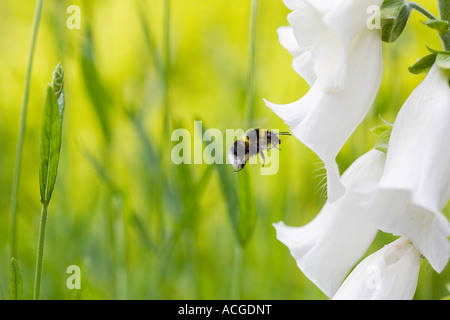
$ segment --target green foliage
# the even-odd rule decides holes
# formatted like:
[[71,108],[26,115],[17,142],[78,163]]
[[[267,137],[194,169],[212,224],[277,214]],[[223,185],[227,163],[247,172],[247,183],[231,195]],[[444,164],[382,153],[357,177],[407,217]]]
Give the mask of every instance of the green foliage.
[[436,63],[440,68],[445,69],[450,69],[450,52],[447,52],[443,53],[437,54]]
[[[214,164],[218,175],[221,186],[222,192],[226,201],[227,210],[230,221],[238,241],[241,247],[245,247],[252,235],[255,227],[257,217],[256,213],[255,198],[253,183],[251,172],[249,166],[238,172],[233,172],[233,168],[226,164],[226,154],[223,154],[223,164]],[[203,126],[203,135],[206,131],[205,124]]]
[[62,126],[65,107],[64,84],[64,72],[60,62],[54,69],[52,79],[52,83],[48,86],[46,100],[44,110],[43,122],[41,128],[40,162],[39,175],[41,203],[49,203],[54,187],[56,180],[60,155],[62,136]]
[[238,173],[239,177],[239,182],[238,180],[239,188],[239,216],[237,220],[237,226],[235,226],[240,244],[244,247],[247,243],[252,235],[255,227],[257,215],[256,216],[255,198],[251,172],[248,167],[247,170],[243,170]]
[[378,136],[374,149],[387,153],[388,148],[389,144],[389,140],[391,135],[392,129],[392,125],[388,124],[384,124],[371,129],[372,133],[373,133]]
[[429,26],[428,27],[437,31],[441,34],[445,33],[449,31],[449,23],[448,21],[438,20],[428,20],[422,23],[427,26]]
[[427,73],[435,62],[436,60],[437,54],[432,53],[424,57],[419,60],[413,65],[408,68],[409,72],[413,74],[418,74]]
[[23,300],[23,287],[22,278],[19,266],[17,262],[13,257],[10,262],[10,278],[9,295],[9,299],[12,300]]
[[80,61],[81,73],[83,77],[83,82],[87,93],[92,102],[93,109],[95,110],[97,117],[102,129],[106,141],[110,141],[111,137],[111,131],[109,119],[111,107],[111,101],[109,93],[102,80],[97,69],[97,61],[95,55],[94,41],[91,27],[89,23],[86,28],[86,31],[83,43],[81,49]]
[[56,180],[60,155],[62,126],[62,118],[55,91],[50,84],[47,89],[47,95],[44,110],[43,122],[41,132],[40,160],[39,175],[41,202],[42,204],[49,203],[54,187]]
[[427,47],[429,51],[436,55],[436,61],[435,61],[438,66],[443,69],[450,69],[450,51],[442,50],[436,50],[429,47]]
[[405,28],[411,13],[411,7],[407,1],[403,0],[385,0],[381,8],[382,28],[382,41],[390,43],[396,41],[402,33]]

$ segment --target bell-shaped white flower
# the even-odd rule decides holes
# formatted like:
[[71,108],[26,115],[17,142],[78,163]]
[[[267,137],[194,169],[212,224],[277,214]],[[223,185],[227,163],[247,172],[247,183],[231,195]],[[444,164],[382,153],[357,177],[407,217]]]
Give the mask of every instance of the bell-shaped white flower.
[[412,299],[415,293],[417,285],[420,266],[420,253],[411,243],[407,238],[402,237],[379,250],[366,258],[358,265],[346,279],[333,298],[337,300],[407,300]]
[[279,29],[280,41],[294,56],[293,68],[312,85],[310,91],[298,101],[287,105],[277,105],[266,101],[266,105],[288,124],[293,134],[321,158],[327,171],[328,198],[332,203],[346,192],[339,179],[339,171],[335,158],[342,147],[366,115],[375,98],[381,81],[382,67],[381,39],[379,30],[370,30],[367,26],[367,8],[371,5],[381,5],[382,0],[285,0],[286,5],[294,11],[287,17],[293,29]]
[[275,225],[278,240],[287,246],[302,272],[326,294],[331,297],[335,294],[344,279],[353,267],[365,253],[372,242],[378,230],[374,224],[362,213],[358,205],[361,200],[361,196],[358,192],[358,186],[368,180],[378,181],[383,171],[385,160],[385,154],[375,149],[365,154],[352,164],[342,176],[342,181],[347,190],[343,197],[332,203],[327,202],[315,219],[303,227],[288,227],[281,222]]
[[311,87],[317,79],[316,75],[314,71],[314,65],[312,62],[312,55],[310,51],[305,50],[301,48],[295,38],[292,27],[283,26],[283,27],[278,28],[279,41],[282,46],[292,54],[293,58],[292,67]]
[[414,90],[401,109],[394,124],[389,144],[385,169],[379,184],[375,185],[371,188],[367,185],[365,192],[369,199],[363,206],[374,223],[383,231],[406,236],[427,259],[436,271],[441,272],[449,260],[450,249],[448,239],[450,232],[449,222],[441,212],[450,198],[450,89],[449,84],[450,74],[434,65],[423,82]]

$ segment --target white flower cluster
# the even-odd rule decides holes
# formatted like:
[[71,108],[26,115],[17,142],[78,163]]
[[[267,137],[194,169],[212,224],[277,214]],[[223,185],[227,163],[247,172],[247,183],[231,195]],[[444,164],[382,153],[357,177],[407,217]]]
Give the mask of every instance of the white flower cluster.
[[[293,134],[321,158],[327,171],[328,201],[315,219],[304,227],[288,227],[281,222],[275,225],[278,239],[287,246],[302,272],[332,299],[413,299],[417,285],[421,256],[425,257],[437,272],[442,272],[449,259],[450,249],[449,245],[450,225],[441,211],[450,199],[450,72],[433,64],[425,79],[412,93],[401,109],[393,126],[387,153],[373,149],[355,161],[341,177],[335,159],[339,151],[367,114],[378,92],[382,75],[381,31],[367,28],[367,8],[374,5],[381,6],[383,0],[284,0],[287,7],[292,10],[288,17],[291,27],[282,27],[278,29],[280,43],[293,55],[293,67],[312,87],[300,100],[287,105],[276,105],[266,101],[267,106],[288,124]],[[371,244],[378,230],[400,236],[397,240],[369,256],[356,266]]]

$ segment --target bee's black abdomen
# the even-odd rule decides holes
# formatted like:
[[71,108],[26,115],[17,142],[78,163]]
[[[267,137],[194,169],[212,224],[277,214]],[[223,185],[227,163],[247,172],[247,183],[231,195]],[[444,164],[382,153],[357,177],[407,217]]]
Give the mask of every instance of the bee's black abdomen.
[[236,158],[238,154],[238,141],[235,141],[233,145],[233,154]]
[[239,170],[240,170],[244,167],[248,160],[249,156],[248,149],[249,151],[248,142],[245,140],[236,140],[232,146],[229,153],[229,158],[230,162],[233,166]]
[[260,151],[260,129],[257,129],[255,130],[256,134],[256,143],[257,141],[256,149],[256,153],[259,153]]

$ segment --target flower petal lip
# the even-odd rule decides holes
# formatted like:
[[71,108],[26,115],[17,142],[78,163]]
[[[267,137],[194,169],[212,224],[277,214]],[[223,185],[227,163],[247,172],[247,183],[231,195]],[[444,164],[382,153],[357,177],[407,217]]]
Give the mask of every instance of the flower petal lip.
[[441,272],[447,263],[450,249],[448,239],[450,232],[448,222],[442,214],[433,212],[411,203],[411,194],[409,191],[397,189],[377,188],[372,194],[370,201],[361,204],[363,210],[378,228],[385,232],[406,236],[410,238],[416,248],[425,256],[432,266],[437,272]]
[[294,36],[292,27],[279,27],[277,31],[278,32],[279,40],[280,44],[294,57],[292,64],[293,69],[311,86],[313,85],[317,78],[314,72],[314,66],[312,60],[312,56],[310,51],[303,50],[298,44]]
[[346,279],[333,298],[335,300],[409,300],[413,298],[417,287],[418,278],[420,267],[420,253],[410,242],[407,238],[401,237],[364,259],[352,272]]
[[435,65],[431,69],[424,81],[414,90],[401,109],[394,124],[389,144],[385,169],[379,184],[366,192],[368,199],[363,205],[372,220],[384,231],[405,236],[409,238],[417,249],[424,255],[437,272],[441,272],[447,263],[450,255],[450,248],[448,240],[450,233],[449,223],[441,211],[450,198],[450,90],[448,84],[449,74]]
[[376,96],[381,81],[382,71],[382,64],[381,41],[378,33],[366,30],[357,37],[349,48],[349,56],[351,63],[347,72],[347,80],[343,89],[336,93],[325,92],[317,80],[307,94],[299,100],[293,103],[285,105],[277,105],[265,100],[266,104],[276,114],[289,125],[294,136],[318,155],[324,163],[327,170],[328,199],[332,202],[342,196],[345,190],[339,180],[340,175],[335,159],[340,150],[345,143],[367,114]]
[[326,203],[320,213],[307,225],[300,227],[288,227],[282,222],[274,224],[277,234],[277,239],[287,246],[302,272],[326,294],[331,297],[335,294],[342,282],[349,272],[364,254],[372,242],[378,230],[374,224],[362,213],[357,205],[361,197],[356,191],[360,183],[369,180],[379,180],[383,170],[385,159],[385,154],[377,150],[371,150],[353,163],[343,175],[342,180],[347,189],[346,194],[334,203]]
[[302,5],[303,1],[304,0],[283,0],[285,6],[291,10],[295,10],[297,8],[301,5]]
[[313,63],[314,71],[324,91],[329,92],[335,92],[342,88],[345,82],[346,72],[346,61],[345,48],[333,32],[323,23],[322,18],[319,12],[309,5],[304,4],[288,15],[288,20],[293,29],[294,35],[300,47],[311,52]]
[[347,76],[347,64],[352,62],[348,55],[348,49],[352,42],[361,32],[368,31],[367,26],[367,8],[371,5],[381,5],[382,0],[305,0],[296,3],[295,10],[288,15],[288,20],[293,28],[294,34],[300,47],[311,52],[314,63],[314,69],[318,79],[321,84],[324,91],[329,92],[335,92],[342,88],[345,84],[345,80]]

